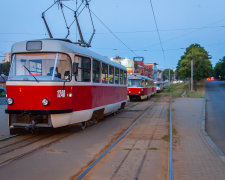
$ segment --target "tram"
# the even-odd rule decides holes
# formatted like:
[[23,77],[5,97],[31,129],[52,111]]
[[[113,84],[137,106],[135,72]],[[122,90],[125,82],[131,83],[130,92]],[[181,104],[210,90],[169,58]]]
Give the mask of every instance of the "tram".
[[157,93],[158,93],[162,92],[164,87],[164,83],[162,82],[157,81],[156,84],[156,89]]
[[127,93],[129,97],[130,101],[139,100],[147,99],[151,96],[155,94],[155,88],[154,81],[152,79],[145,76],[134,74],[135,75],[128,76],[128,86]]
[[9,116],[9,121],[10,133],[13,134],[20,128],[27,128],[50,127],[55,128],[80,123],[84,128],[89,120],[95,122],[102,118],[106,115],[117,111],[124,108],[127,101],[127,73],[125,67],[89,50],[88,48],[82,47],[73,43],[69,40],[63,39],[40,39],[42,40],[27,41],[15,43],[12,47],[12,55],[10,73],[6,84],[7,92],[7,101],[8,105],[5,111]]

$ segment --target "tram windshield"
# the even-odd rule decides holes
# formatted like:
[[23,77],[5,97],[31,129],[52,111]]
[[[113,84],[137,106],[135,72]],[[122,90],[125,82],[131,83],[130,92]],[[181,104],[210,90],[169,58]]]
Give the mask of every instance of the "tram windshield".
[[71,77],[71,61],[68,55],[67,55],[60,53],[22,53],[18,54],[14,54],[12,57],[12,62],[11,66],[8,80],[11,81],[36,81],[70,81]]
[[145,84],[144,80],[138,79],[128,79],[128,87],[144,87],[145,85]]

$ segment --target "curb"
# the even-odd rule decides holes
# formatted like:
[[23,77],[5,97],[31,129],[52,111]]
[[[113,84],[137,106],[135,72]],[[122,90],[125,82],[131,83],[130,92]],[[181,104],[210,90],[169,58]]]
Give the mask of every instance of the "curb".
[[206,118],[206,111],[207,99],[205,96],[204,100],[203,111],[203,115],[201,123],[201,131],[207,142],[213,149],[218,155],[223,162],[225,163],[225,156],[224,154],[219,147],[215,144],[206,131],[206,124],[205,126]]

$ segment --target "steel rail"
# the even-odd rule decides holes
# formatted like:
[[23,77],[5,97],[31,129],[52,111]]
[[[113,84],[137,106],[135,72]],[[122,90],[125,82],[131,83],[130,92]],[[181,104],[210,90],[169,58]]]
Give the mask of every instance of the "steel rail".
[[0,141],[4,141],[10,139],[14,137],[17,137],[18,135],[19,134],[14,134],[16,135],[13,135],[0,139]]
[[169,105],[170,111],[170,147],[169,162],[169,180],[173,180],[173,133],[172,118],[172,96],[170,91],[170,101]]
[[115,142],[100,155],[94,162],[90,164],[88,168],[75,179],[77,180],[81,180],[95,165],[110,151],[120,140],[124,138],[126,134],[130,131],[135,124],[143,118],[146,113],[150,111],[153,107],[161,98],[160,98],[156,101],[145,110],[145,112],[135,120],[123,134],[118,138],[117,138]]
[[[54,139],[54,140],[40,146],[29,151],[18,155],[9,159],[4,161],[5,162],[0,163],[0,168],[1,168],[9,164],[10,164],[15,161],[19,159],[21,159],[26,156],[35,152],[43,148],[50,146],[50,145],[59,141],[64,138],[65,138],[71,135],[71,133],[66,133],[66,134],[61,136],[61,137]],[[45,138],[35,142],[34,143],[41,141],[50,137],[53,137],[54,135],[52,136],[48,136]],[[31,144],[33,144],[32,142]]]

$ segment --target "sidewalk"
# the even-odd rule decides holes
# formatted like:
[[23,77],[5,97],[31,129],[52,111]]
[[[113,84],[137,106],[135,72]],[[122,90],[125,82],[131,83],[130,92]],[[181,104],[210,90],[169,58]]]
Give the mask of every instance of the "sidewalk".
[[201,126],[202,112],[204,100],[199,98],[179,98],[178,100],[177,98],[173,104],[174,113],[173,111],[173,123],[177,133],[174,136],[174,179],[177,180],[225,180],[225,165],[223,161],[219,157],[213,149],[208,145],[206,140],[201,131]]
[[168,176],[168,153],[169,143],[166,138],[162,140],[162,137],[168,137],[168,128],[169,124],[168,119],[168,98],[164,98],[150,111],[134,126],[124,139],[119,142],[106,157],[102,159],[100,163],[90,171],[90,173],[83,179],[97,180],[101,179],[108,180],[128,180],[132,179],[147,180],[167,180]]
[[5,105],[0,105],[0,138],[3,138],[9,136],[9,131],[8,120],[8,116],[5,112],[5,109],[8,107]]

